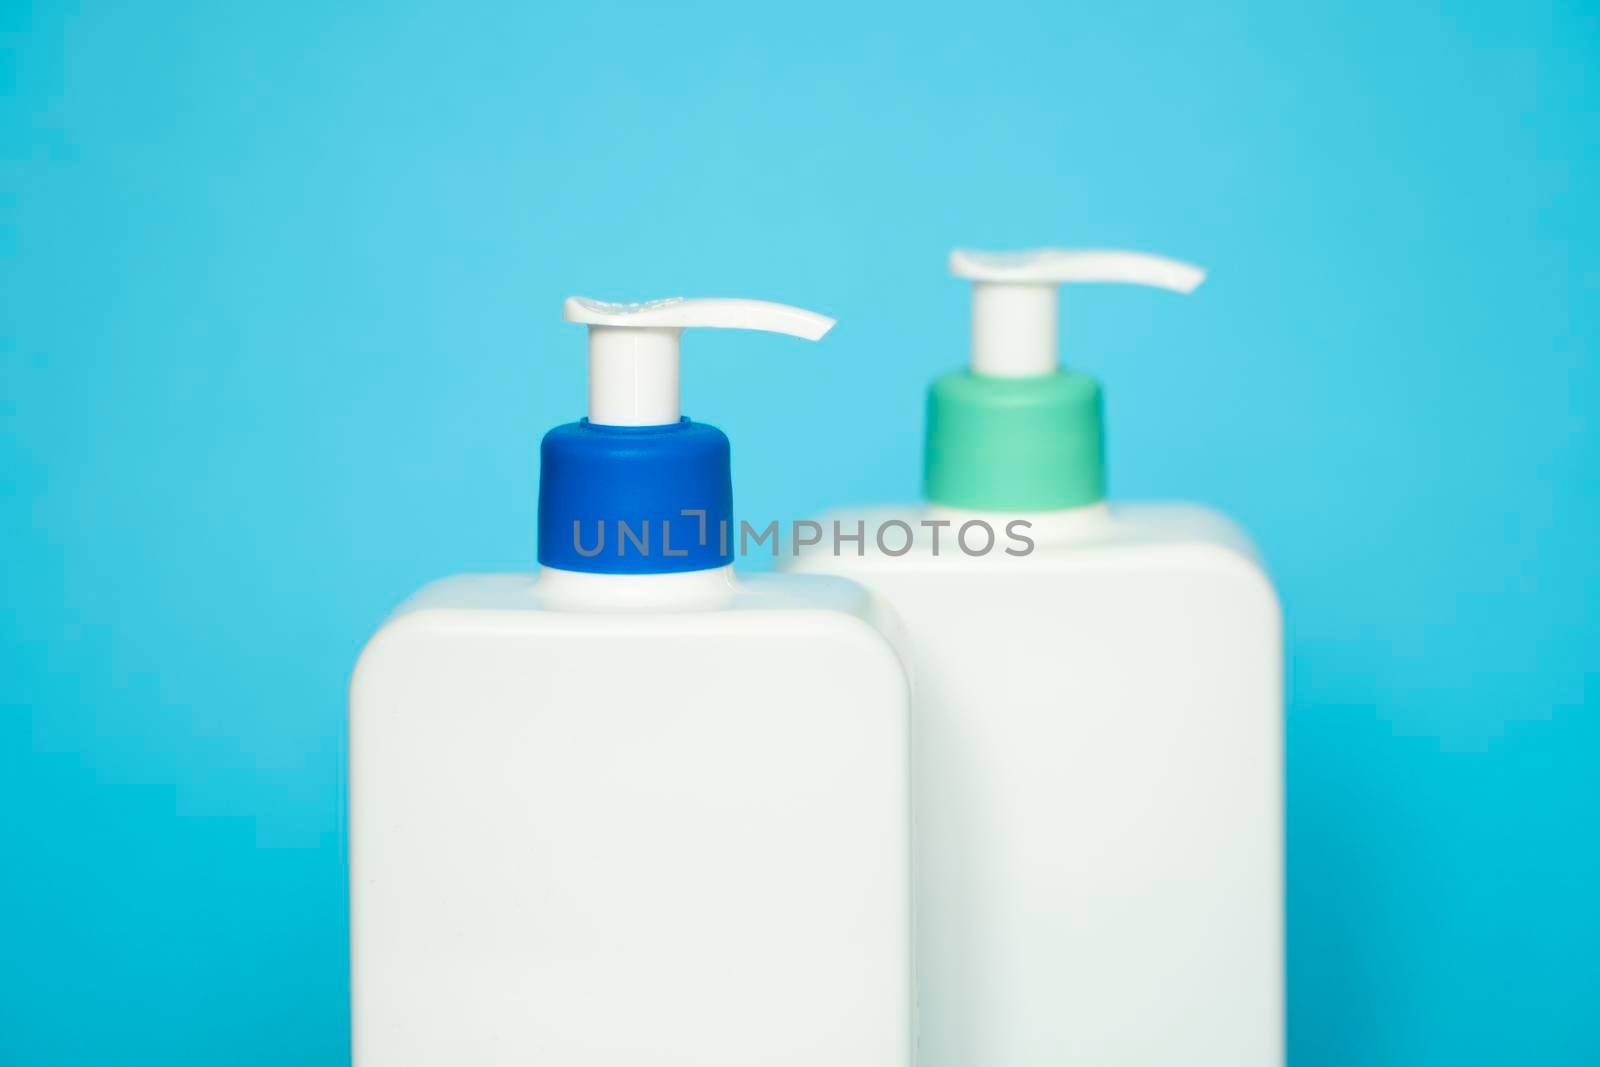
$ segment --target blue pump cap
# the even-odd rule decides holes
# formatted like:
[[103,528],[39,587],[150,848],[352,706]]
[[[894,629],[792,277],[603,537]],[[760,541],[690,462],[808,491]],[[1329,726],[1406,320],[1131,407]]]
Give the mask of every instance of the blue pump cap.
[[537,544],[540,565],[578,572],[610,574],[666,574],[715,568],[731,563],[732,496],[729,440],[717,427],[682,418],[675,424],[641,427],[596,425],[586,419],[552,428],[542,440]]
[[729,441],[719,429],[681,417],[679,402],[679,341],[684,328],[703,327],[760,330],[817,340],[835,324],[829,317],[784,305],[740,299],[671,299],[641,304],[613,304],[572,296],[564,304],[564,318],[589,326],[589,418],[552,429],[542,441],[537,540],[539,562],[546,567],[597,574],[664,574],[710,569],[730,564],[732,505]]

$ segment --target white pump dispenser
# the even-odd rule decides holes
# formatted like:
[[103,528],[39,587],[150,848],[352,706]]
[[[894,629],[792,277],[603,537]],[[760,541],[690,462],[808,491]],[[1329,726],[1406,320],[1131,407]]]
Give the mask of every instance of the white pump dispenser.
[[688,327],[746,328],[819,338],[833,320],[798,309],[748,300],[677,300],[623,306],[569,298],[564,317],[590,327],[590,419],[553,427],[540,443],[539,573],[463,575],[433,583],[407,601],[365,647],[350,684],[349,782],[352,1061],[355,1067],[527,1067],[712,1067],[912,1067],[908,681],[887,615],[858,585],[832,577],[734,574],[730,441],[716,427],[679,416],[679,334]]
[[680,337],[685,328],[700,327],[756,330],[784,334],[814,341],[827,334],[836,321],[821,314],[778,303],[745,299],[716,298],[696,299],[670,298],[642,303],[609,303],[574,295],[564,302],[564,319],[589,326],[589,421],[595,425],[628,426],[667,425],[680,419]]
[[1119,283],[1148,286],[1188,294],[1204,281],[1205,270],[1184,262],[1142,253],[1111,250],[1073,250],[1049,248],[1020,252],[996,253],[959,249],[950,254],[949,267],[953,275],[973,281],[971,369],[974,373],[994,377],[1033,377],[1052,373],[1058,367],[1060,283]]
[[[971,368],[942,375],[929,390],[925,507],[841,511],[816,524],[833,533],[785,563],[798,572],[852,576],[885,601],[904,624],[915,683],[912,726],[918,1067],[1038,1067],[1062,1064],[1282,1066],[1284,1060],[1282,634],[1277,594],[1243,532],[1212,510],[1188,504],[1105,502],[1101,387],[1084,372],[1057,367],[1058,284],[1119,281],[1188,293],[1205,275],[1186,263],[1126,252],[1044,250],[1006,254],[955,251],[949,269],[974,284]],[[1172,447],[1205,447],[1170,430]]]

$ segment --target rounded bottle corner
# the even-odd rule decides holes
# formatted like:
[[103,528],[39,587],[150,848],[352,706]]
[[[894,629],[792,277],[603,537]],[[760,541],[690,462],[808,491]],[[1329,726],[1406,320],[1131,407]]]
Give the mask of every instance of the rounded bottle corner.
[[410,607],[403,605],[381,623],[363,645],[352,668],[347,688],[347,704],[352,710],[356,707],[362,691],[369,686],[372,674],[392,659],[391,646],[401,643],[413,632],[426,628],[429,617],[437,613],[426,607]]

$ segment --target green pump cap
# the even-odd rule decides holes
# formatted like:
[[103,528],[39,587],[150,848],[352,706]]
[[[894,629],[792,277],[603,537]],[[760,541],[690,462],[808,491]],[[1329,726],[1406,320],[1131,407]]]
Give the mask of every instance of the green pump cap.
[[1190,293],[1205,279],[1204,271],[1187,263],[1125,251],[1044,249],[1010,254],[955,250],[949,259],[952,275],[973,280],[972,367],[937,378],[929,392],[925,457],[925,494],[935,504],[975,510],[1041,511],[1076,507],[1099,502],[1105,495],[1102,401],[1099,385],[1092,377],[1058,367],[1059,285],[1068,282],[1126,283]]

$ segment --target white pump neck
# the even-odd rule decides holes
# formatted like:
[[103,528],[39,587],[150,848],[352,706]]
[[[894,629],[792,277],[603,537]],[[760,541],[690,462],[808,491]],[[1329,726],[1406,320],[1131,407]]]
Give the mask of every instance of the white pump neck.
[[994,377],[1035,377],[1053,373],[1059,365],[1059,284],[1070,282],[1126,283],[1189,293],[1205,279],[1205,271],[1188,263],[1140,253],[1117,251],[1048,249],[1008,253],[996,253],[957,249],[950,256],[950,273],[973,281],[971,369],[975,374]]
[[590,422],[603,425],[642,426],[675,423],[680,419],[680,328],[633,328],[595,325],[590,327],[588,343],[589,362],[588,415]]
[[680,417],[680,337],[685,328],[698,327],[747,329],[786,334],[815,341],[835,325],[831,318],[798,308],[758,300],[673,298],[640,304],[614,304],[574,296],[564,303],[564,319],[589,326],[589,422],[612,426],[653,426],[677,423]]

